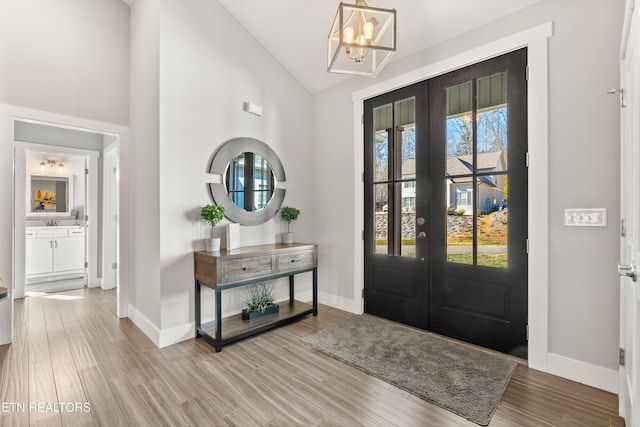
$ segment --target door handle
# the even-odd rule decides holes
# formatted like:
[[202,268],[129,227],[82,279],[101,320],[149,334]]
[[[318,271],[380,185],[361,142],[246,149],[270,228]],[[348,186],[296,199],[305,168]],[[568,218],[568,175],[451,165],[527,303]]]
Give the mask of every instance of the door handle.
[[637,268],[634,262],[633,261],[628,265],[618,264],[618,273],[620,277],[628,277],[632,278],[633,282],[637,282]]
[[421,239],[425,239],[427,236],[427,234],[423,231],[422,231],[418,233],[417,238]]

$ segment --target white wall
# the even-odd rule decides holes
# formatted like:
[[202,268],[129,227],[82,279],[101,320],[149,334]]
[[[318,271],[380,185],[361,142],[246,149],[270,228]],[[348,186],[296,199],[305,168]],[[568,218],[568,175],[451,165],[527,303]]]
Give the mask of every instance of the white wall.
[[[128,124],[129,14],[128,6],[119,0],[97,0],[89,2],[78,0],[61,0],[53,2],[44,0],[24,0],[18,2],[4,1],[0,3],[0,195],[3,200],[13,200],[13,167],[14,117],[25,117],[86,128],[114,132],[129,132],[121,124]],[[11,285],[13,274],[13,203],[6,203],[0,210],[0,274],[7,285]],[[11,324],[11,313],[0,309],[0,343],[6,342],[4,333]],[[123,218],[124,223],[128,226],[128,219]]]
[[4,1],[0,3],[0,96],[0,103],[19,106],[124,125],[128,124],[128,89],[129,9],[121,0],[22,0],[18,1]]
[[160,236],[159,213],[160,206],[159,169],[159,75],[159,48],[160,4],[159,0],[141,0],[133,3],[131,7],[131,63],[130,124],[132,141],[131,152],[131,210],[132,222],[131,263],[133,271],[130,317],[150,336],[156,341],[160,327],[160,259],[159,242]]
[[[363,166],[354,163],[356,156],[350,150],[354,139],[352,93],[512,34],[549,21],[554,22],[554,35],[549,41],[550,140],[549,211],[539,215],[549,215],[550,259],[549,295],[549,345],[550,361],[566,358],[606,372],[609,378],[617,372],[618,324],[618,281],[615,269],[618,257],[617,220],[619,214],[618,151],[619,129],[617,100],[603,94],[607,89],[618,85],[618,56],[624,1],[546,0],[520,12],[388,65],[376,79],[356,78],[313,95],[313,133],[312,154],[316,165],[332,165],[330,172],[317,166],[313,178],[313,211],[339,204],[339,211],[314,217],[314,239],[320,246],[319,262],[325,274],[320,276],[320,290],[336,296],[336,301],[345,306],[359,306],[359,295],[354,299],[353,288],[355,253],[360,250],[353,219],[354,180]],[[608,228],[568,228],[563,225],[563,209],[574,207],[606,207],[611,219]]]
[[[216,1],[191,0],[186,8],[182,3],[167,1],[135,1],[132,7],[132,82],[131,125],[135,151],[133,169],[136,175],[133,198],[136,222],[135,255],[136,274],[133,309],[145,317],[139,324],[162,346],[194,337],[194,305],[193,250],[204,250],[203,239],[210,237],[211,229],[199,219],[200,207],[211,202],[206,184],[209,162],[215,151],[227,140],[242,136],[257,138],[271,146],[279,156],[284,166],[287,178],[285,204],[298,207],[303,212],[295,227],[298,241],[310,240],[313,221],[311,202],[310,114],[310,96]],[[242,246],[278,242],[284,226],[278,218],[261,225],[241,228]],[[224,312],[240,311],[244,297],[243,292],[224,292]],[[262,118],[242,112],[243,101],[251,101],[265,108]],[[301,288],[310,283],[310,274],[295,282]],[[212,313],[212,299],[203,309],[205,316]],[[223,237],[224,227],[218,226],[214,233]],[[159,289],[162,303],[156,305]]]

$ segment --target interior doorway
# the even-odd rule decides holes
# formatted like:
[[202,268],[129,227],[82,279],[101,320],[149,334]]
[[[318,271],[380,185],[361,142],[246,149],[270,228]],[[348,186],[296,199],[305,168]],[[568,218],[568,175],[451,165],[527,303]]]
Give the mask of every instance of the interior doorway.
[[[118,180],[104,174],[104,157],[108,153],[109,169],[118,171],[120,135],[32,120],[15,119],[14,127],[14,298],[24,297],[29,291],[52,292],[79,286],[114,288],[118,282],[118,254],[116,250],[119,232],[117,223],[108,225],[106,235],[104,217],[117,217],[119,191]],[[40,176],[52,181],[62,181],[63,185],[53,189],[45,188],[47,181],[39,180]]]

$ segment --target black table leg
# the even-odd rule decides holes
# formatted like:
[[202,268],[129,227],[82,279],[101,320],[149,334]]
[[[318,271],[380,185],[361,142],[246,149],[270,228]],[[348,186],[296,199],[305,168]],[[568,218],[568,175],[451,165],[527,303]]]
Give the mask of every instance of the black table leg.
[[215,348],[216,352],[220,352],[222,349],[222,313],[221,290],[218,288],[216,288],[216,325]]
[[290,305],[293,305],[294,303],[294,275],[290,275],[292,276],[289,276],[289,287]]
[[200,337],[199,331],[201,327],[201,287],[199,281],[195,279],[195,328],[196,338]]
[[317,300],[318,298],[318,277],[317,268],[316,266],[313,270],[313,294],[312,298],[313,302],[313,316],[317,316],[317,312],[318,304]]

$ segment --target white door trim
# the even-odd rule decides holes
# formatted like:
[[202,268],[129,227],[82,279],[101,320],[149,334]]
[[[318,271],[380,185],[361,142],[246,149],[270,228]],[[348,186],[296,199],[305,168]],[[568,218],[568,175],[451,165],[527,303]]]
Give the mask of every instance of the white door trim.
[[531,368],[547,371],[548,365],[548,300],[549,272],[548,259],[549,249],[548,198],[548,178],[549,174],[548,159],[549,132],[548,73],[548,52],[547,39],[553,35],[553,22],[548,22],[504,38],[355,92],[351,95],[354,106],[354,223],[354,300],[353,313],[363,313],[362,294],[364,283],[364,265],[362,233],[364,212],[362,174],[364,169],[362,116],[364,100],[432,77],[524,47],[528,48],[529,79],[528,84],[528,133],[530,165],[529,170],[529,268],[528,272],[529,348],[528,361]]
[[[99,121],[4,104],[0,104],[0,149],[4,151],[8,158],[13,158],[14,136],[14,121],[18,120],[114,136],[118,137],[120,142],[120,175],[119,207],[121,214],[119,242],[120,240],[119,283],[117,302],[117,313],[119,317],[127,317],[130,297],[130,271],[131,263],[129,259],[131,255],[130,246],[130,204],[129,173],[130,140],[128,127]],[[12,284],[15,279],[15,236],[16,230],[12,220],[11,241],[12,239],[11,264],[7,263],[5,259],[0,259],[0,266],[7,264],[11,266],[11,272]],[[13,182],[10,180],[0,184],[0,192],[8,195],[13,193]],[[0,237],[10,234],[0,230]]]

